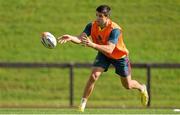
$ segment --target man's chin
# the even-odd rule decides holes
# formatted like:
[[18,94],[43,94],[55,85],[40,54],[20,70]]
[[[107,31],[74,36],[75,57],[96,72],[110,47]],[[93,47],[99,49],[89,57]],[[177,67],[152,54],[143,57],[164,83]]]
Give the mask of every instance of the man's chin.
[[103,25],[99,22],[97,22],[97,25],[99,26]]
[[98,21],[96,21],[99,26],[100,22]]

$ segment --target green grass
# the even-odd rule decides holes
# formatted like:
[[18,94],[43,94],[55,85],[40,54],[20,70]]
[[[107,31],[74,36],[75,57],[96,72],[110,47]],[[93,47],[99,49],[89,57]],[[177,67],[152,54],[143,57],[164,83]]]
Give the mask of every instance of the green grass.
[[[54,49],[51,50],[44,47],[40,42],[40,36],[41,32],[46,31],[52,32],[57,37],[67,33],[77,35],[82,32],[86,24],[95,19],[95,10],[98,5],[103,4],[109,4],[112,8],[112,12],[111,16],[112,20],[116,22],[123,28],[124,40],[130,52],[130,58],[131,62],[141,62],[149,63],[153,62],[170,63],[180,63],[180,39],[180,14],[180,0],[140,0],[136,1],[128,0],[106,0],[103,1],[99,0],[94,1],[90,0],[35,0],[0,0],[0,34],[1,38],[0,47],[0,62],[76,62],[93,62],[96,52],[95,50],[70,43],[59,45]],[[4,69],[0,68],[0,107],[20,107],[24,106],[51,107],[57,107],[68,106],[69,102],[69,77],[67,69],[51,69],[47,68],[43,69]],[[100,107],[102,106],[106,107],[110,106],[117,107],[141,107],[138,91],[128,91],[123,88],[118,77],[114,74],[114,70],[110,70],[100,78],[96,85],[97,85],[88,103],[88,106]],[[179,82],[180,71],[178,69],[172,70],[158,70],[152,70],[152,107],[180,107],[179,98],[180,93]],[[86,82],[90,72],[88,69],[75,69],[74,94],[74,106],[78,105]],[[132,76],[142,83],[146,83],[146,70],[141,70],[133,69]]]
[[[69,70],[65,69],[5,69],[1,69],[0,74],[0,91],[1,89],[0,98],[0,106],[3,107],[24,107],[22,106],[29,107],[58,107],[69,106],[69,76],[68,74]],[[120,80],[117,75],[114,75],[113,70],[114,69],[110,69],[107,73],[105,73],[100,77],[99,81],[97,81],[95,89],[88,102],[87,107],[118,107],[122,108],[133,107],[142,107],[140,100],[139,93],[135,90],[129,91],[123,88],[121,84]],[[152,70],[152,83],[151,90],[152,94],[151,107],[180,107],[179,101],[180,89],[177,85],[180,83],[177,79],[176,74],[180,74],[180,71],[176,70],[163,70]],[[88,69],[75,69],[74,80],[74,106],[78,106],[83,92],[84,87],[90,73]],[[133,69],[133,78],[138,80],[139,82],[144,83],[146,82],[146,70]]]
[[87,110],[83,113],[79,112],[75,109],[29,109],[25,108],[27,109],[20,108],[16,109],[12,108],[13,109],[7,108],[9,109],[0,109],[0,114],[179,114],[179,112],[174,112],[173,109],[101,109],[103,108],[95,109],[85,109]]
[[[96,53],[93,49],[85,48],[70,43],[63,45],[59,45],[56,49],[52,50],[47,49],[43,47],[39,40],[41,32],[46,31],[50,31],[57,37],[67,33],[71,34],[76,35],[80,34],[83,30],[86,24],[95,19],[95,10],[98,5],[104,3],[109,4],[112,8],[112,13],[111,18],[116,22],[121,25],[123,29],[125,42],[127,46],[130,51],[130,57],[133,62],[179,62],[180,56],[179,52],[180,48],[179,46],[180,42],[179,40],[180,26],[179,28],[180,20],[179,12],[180,10],[180,4],[179,0],[140,0],[136,1],[114,0],[112,3],[110,0],[106,0],[103,2],[99,0],[95,2],[88,0],[85,1],[81,0],[80,1],[62,0],[61,1],[57,0],[52,1],[48,0],[20,0],[16,1],[10,0],[5,1],[1,0],[0,3],[0,28],[1,41],[0,50],[1,54],[0,57],[1,61],[12,61],[10,62],[19,61],[47,61],[56,62],[57,59],[60,62],[67,62],[71,61],[86,62],[86,61],[91,62],[94,58]],[[76,54],[73,52],[76,51]]]

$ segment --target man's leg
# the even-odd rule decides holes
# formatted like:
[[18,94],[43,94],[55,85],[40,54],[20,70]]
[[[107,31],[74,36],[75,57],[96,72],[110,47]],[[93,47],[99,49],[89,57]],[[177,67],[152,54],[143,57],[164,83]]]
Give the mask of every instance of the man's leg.
[[126,76],[128,77],[121,77],[121,81],[123,86],[127,89],[138,89],[140,92],[143,88],[143,87],[140,83],[135,80],[133,80],[131,79],[131,75]]
[[141,95],[141,100],[143,105],[146,106],[148,102],[149,99],[147,91],[146,86],[139,83],[138,81],[134,80],[131,79],[131,69],[130,62],[128,57],[126,57],[116,60],[112,60],[112,62],[116,69],[116,73],[120,76],[121,76],[121,81],[123,86],[127,89],[138,89],[140,91]]
[[144,106],[146,106],[148,102],[149,98],[147,91],[146,86],[141,84],[135,80],[133,80],[131,79],[131,75],[126,76],[128,77],[121,77],[121,81],[123,86],[127,89],[138,89],[140,91],[141,95],[141,101]]
[[86,103],[94,88],[95,84],[95,83],[98,79],[101,74],[104,70],[103,68],[99,67],[94,67],[92,70],[91,74],[88,81],[87,81],[84,91],[80,106],[79,105],[79,109],[82,113],[84,111],[86,104]]

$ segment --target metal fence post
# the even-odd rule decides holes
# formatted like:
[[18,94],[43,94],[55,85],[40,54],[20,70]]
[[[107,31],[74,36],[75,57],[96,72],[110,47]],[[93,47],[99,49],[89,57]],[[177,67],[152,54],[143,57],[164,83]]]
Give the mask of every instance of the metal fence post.
[[70,79],[70,87],[69,85],[70,91],[70,98],[69,96],[70,100],[70,107],[74,106],[73,105],[74,91],[74,77],[73,64],[70,64],[69,68],[70,66],[70,77],[69,75]]
[[149,64],[147,64],[147,89],[149,97],[149,101],[148,102],[147,107],[150,107],[151,101],[151,65]]

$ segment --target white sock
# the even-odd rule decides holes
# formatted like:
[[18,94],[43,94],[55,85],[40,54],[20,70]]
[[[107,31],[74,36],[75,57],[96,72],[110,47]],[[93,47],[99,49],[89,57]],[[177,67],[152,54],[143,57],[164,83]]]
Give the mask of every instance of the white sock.
[[87,101],[87,99],[86,98],[82,98],[81,101],[81,107],[84,109],[86,105]]

